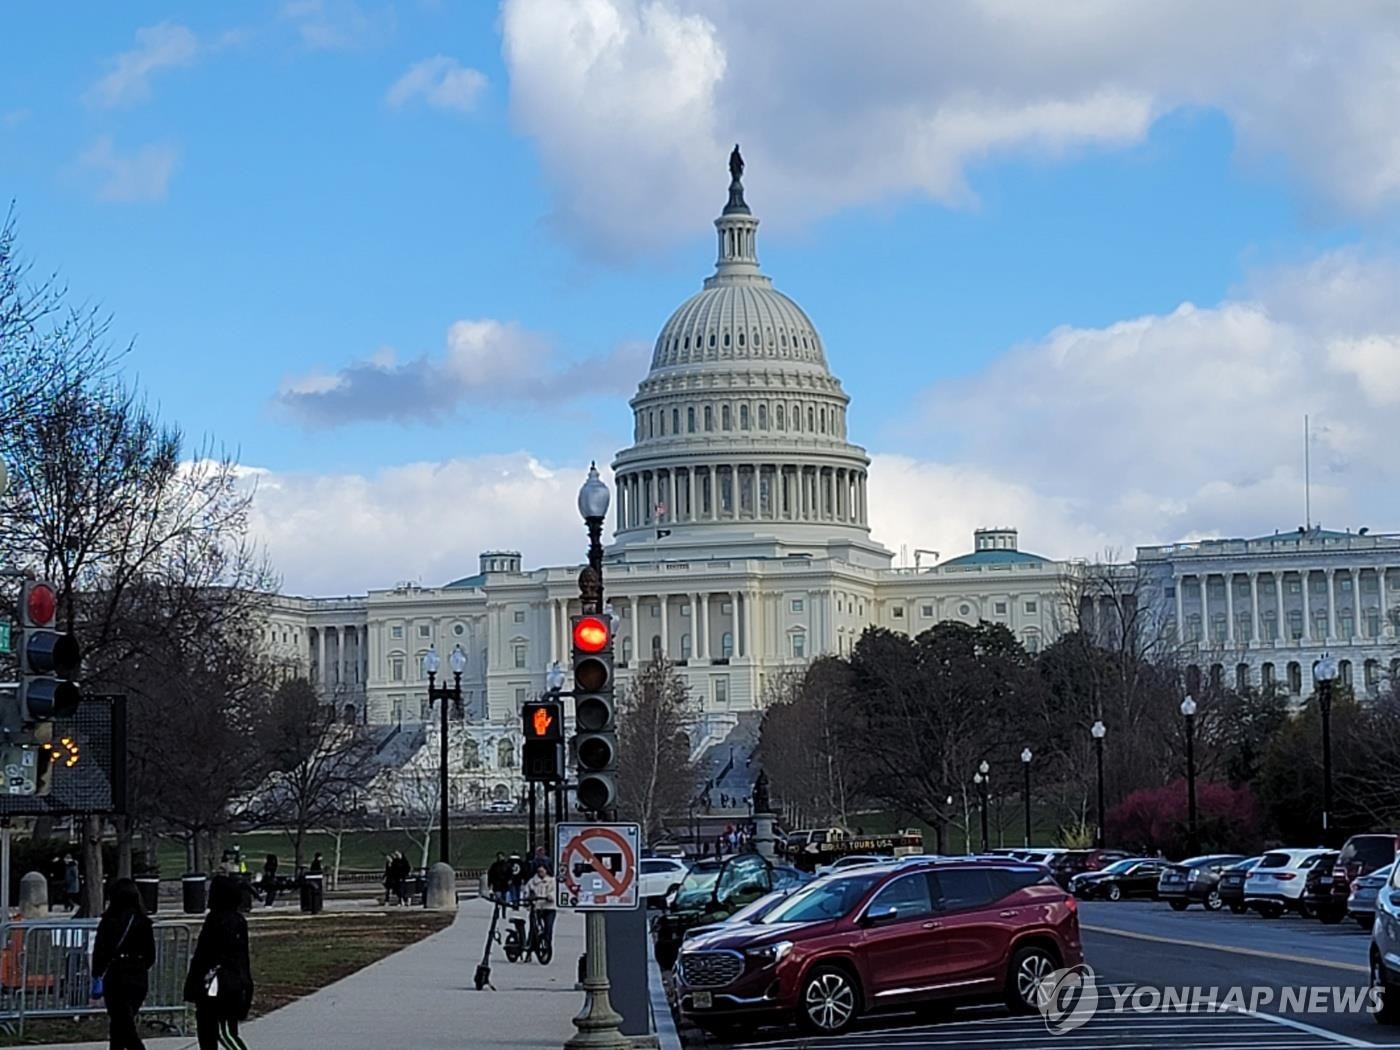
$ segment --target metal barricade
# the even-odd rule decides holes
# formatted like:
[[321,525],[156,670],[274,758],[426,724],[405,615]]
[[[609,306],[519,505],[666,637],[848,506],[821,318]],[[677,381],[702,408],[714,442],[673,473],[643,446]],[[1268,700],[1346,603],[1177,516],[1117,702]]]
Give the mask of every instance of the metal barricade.
[[[27,1019],[43,1017],[73,1017],[105,1014],[103,1003],[90,999],[92,979],[91,958],[98,920],[28,920],[0,925],[0,1022],[16,1026],[21,1035]],[[183,987],[197,932],[188,922],[154,923],[155,961],[148,976],[148,993],[141,1010],[142,1016],[173,1015],[167,1023],[184,1034],[188,1006],[183,999]]]

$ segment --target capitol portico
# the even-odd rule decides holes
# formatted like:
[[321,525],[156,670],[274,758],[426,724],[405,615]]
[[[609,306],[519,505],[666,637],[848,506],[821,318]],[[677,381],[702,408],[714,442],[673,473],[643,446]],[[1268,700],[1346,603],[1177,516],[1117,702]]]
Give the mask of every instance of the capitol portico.
[[[891,553],[870,537],[866,452],[848,440],[849,398],[828,366],[827,350],[813,321],[759,268],[757,219],[746,202],[737,148],[726,203],[716,223],[718,250],[714,274],[662,324],[647,374],[632,399],[633,441],[614,458],[613,538],[605,560],[605,590],[619,623],[616,657],[622,684],[655,653],[674,662],[704,714],[691,740],[697,750],[724,739],[744,714],[759,711],[775,678],[822,655],[846,653],[869,625],[915,635],[941,621],[1002,623],[1033,653],[1073,627],[1081,614],[1068,597],[1083,562],[1057,561],[1023,551],[1014,527],[979,528],[967,554],[896,569]],[[526,569],[522,553],[507,549],[482,553],[475,573],[431,588],[406,583],[348,598],[276,598],[261,631],[270,655],[292,672],[306,674],[347,717],[412,741],[409,762],[437,762],[422,658],[431,645],[444,655],[459,645],[466,657],[463,719],[456,724],[455,804],[518,795],[518,712],[523,701],[543,691],[550,664],[568,665],[569,616],[578,613],[578,565]],[[1270,537],[1139,548],[1135,569],[1141,597],[1154,596],[1156,624],[1175,642],[1193,673],[1230,685],[1277,682],[1298,696],[1311,690],[1311,668],[1325,646],[1340,650],[1343,674],[1371,693],[1394,668],[1400,592],[1400,537],[1314,531]]]

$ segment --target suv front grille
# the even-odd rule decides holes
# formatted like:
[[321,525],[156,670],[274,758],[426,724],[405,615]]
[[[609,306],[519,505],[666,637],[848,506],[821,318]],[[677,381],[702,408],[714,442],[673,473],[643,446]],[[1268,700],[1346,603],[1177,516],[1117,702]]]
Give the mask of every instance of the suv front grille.
[[735,981],[743,972],[743,958],[737,952],[727,951],[682,953],[680,962],[683,980],[689,988],[713,988],[725,986]]

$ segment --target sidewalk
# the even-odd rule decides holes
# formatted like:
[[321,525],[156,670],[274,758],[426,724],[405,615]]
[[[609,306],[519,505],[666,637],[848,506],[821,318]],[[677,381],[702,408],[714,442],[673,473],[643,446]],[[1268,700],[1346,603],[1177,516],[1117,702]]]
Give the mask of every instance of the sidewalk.
[[[480,960],[492,910],[488,902],[475,899],[463,901],[454,925],[305,998],[247,1024],[243,1030],[250,1050],[306,1050],[311,1047],[333,1047],[337,1050],[381,1050],[398,1047],[431,1050],[558,1050],[574,1030],[570,1020],[584,1002],[582,993],[574,990],[578,958],[584,947],[582,914],[561,910],[555,930],[555,955],[549,966],[508,962],[496,944],[490,962],[494,987],[476,992],[472,979]],[[192,1037],[147,1039],[148,1050],[194,1050]],[[46,1050],[106,1050],[106,1042],[49,1046]]]

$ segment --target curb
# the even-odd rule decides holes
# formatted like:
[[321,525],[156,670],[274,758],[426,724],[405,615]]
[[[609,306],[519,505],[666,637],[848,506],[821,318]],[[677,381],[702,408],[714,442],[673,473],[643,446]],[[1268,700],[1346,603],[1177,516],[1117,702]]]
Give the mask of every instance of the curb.
[[648,951],[648,981],[652,1018],[660,1050],[682,1050],[682,1045],[671,1010],[662,973],[652,954]]

